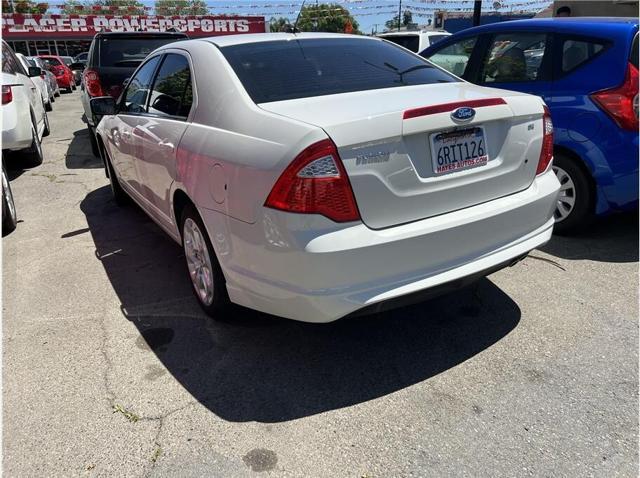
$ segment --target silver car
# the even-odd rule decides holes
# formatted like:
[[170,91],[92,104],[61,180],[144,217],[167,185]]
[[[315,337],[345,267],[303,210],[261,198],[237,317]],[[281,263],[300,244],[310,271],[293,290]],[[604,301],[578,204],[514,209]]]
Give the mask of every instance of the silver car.
[[288,34],[276,33],[225,36],[171,43],[152,52],[132,76],[118,102],[109,96],[91,99],[93,113],[103,117],[95,130],[116,201],[130,197],[182,247],[195,294],[204,310],[216,317],[228,301],[276,315],[309,322],[328,322],[363,309],[386,307],[444,290],[453,290],[500,268],[514,264],[551,238],[559,184],[552,168],[553,127],[548,109],[538,96],[477,86],[459,79],[408,50],[378,38],[318,33]]

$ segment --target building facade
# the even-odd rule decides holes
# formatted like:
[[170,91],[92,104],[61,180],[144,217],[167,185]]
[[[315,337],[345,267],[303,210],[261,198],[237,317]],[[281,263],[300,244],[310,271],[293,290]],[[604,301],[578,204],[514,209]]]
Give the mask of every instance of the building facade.
[[267,31],[268,27],[264,17],[252,16],[216,16],[212,15],[196,16],[161,16],[151,15],[145,16],[129,15],[36,15],[2,14],[2,36],[15,51],[30,56],[49,54],[74,57],[81,53],[88,51],[93,36],[100,31],[128,32],[143,31],[178,31],[186,33],[190,38],[235,34],[260,33]]

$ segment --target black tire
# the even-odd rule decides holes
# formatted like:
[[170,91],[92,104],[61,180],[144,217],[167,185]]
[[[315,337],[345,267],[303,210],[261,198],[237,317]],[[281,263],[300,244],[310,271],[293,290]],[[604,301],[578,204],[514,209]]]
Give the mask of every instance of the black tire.
[[[583,166],[571,157],[560,154],[554,154],[553,169],[561,182],[561,189],[555,214],[556,220],[554,231],[560,235],[567,235],[579,232],[589,225],[594,220],[594,193],[590,176]],[[573,200],[573,206],[565,217],[561,218],[560,207],[564,208],[564,215],[571,199]],[[572,189],[570,183],[574,184]],[[563,201],[563,197],[568,199]]]
[[104,160],[109,173],[108,175],[112,192],[113,198],[116,204],[121,207],[128,205],[130,201],[129,197],[120,184],[110,159],[107,152],[105,148],[101,148],[104,155]]
[[[206,229],[197,210],[191,205],[186,205],[182,212],[180,223],[180,231],[182,239],[183,250],[185,253],[185,266],[187,274],[192,285],[192,290],[198,302],[203,310],[212,318],[220,318],[224,312],[229,306],[230,302],[223,273],[214,251]],[[197,290],[189,268],[188,256],[185,245],[185,225],[190,219],[198,228],[205,243],[209,256],[212,272],[213,293],[211,303],[205,303]]]
[[70,86],[66,88],[66,92],[68,93],[72,93],[73,92],[73,88]]
[[54,93],[50,98],[50,102],[51,104],[55,103],[56,94]]
[[54,97],[60,97],[61,95],[61,93],[59,89],[54,93]]
[[51,131],[50,130],[50,125],[46,111],[45,110],[44,117],[44,126],[43,137],[49,136]]
[[91,126],[87,125],[91,147],[92,152],[95,157],[100,157],[100,150],[97,141],[96,136]]
[[77,87],[75,83],[75,79],[71,86],[71,90],[74,91],[78,88]]
[[37,129],[34,121],[32,117],[32,141],[31,145],[28,149],[24,151],[24,160],[25,166],[29,167],[33,167],[41,165],[43,161],[43,153],[41,141],[37,133]]
[[2,235],[4,236],[15,230],[17,223],[17,216],[13,197],[7,173],[4,164],[4,159],[3,157],[2,172]]
[[45,111],[49,112],[52,111],[53,107],[52,106],[52,101],[51,99],[46,103],[45,104]]

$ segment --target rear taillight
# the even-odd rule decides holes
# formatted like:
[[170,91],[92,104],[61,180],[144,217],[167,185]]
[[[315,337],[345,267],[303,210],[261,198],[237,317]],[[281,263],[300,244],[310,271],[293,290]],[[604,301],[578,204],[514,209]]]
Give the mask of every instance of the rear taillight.
[[344,222],[357,221],[360,217],[352,190],[347,175],[336,148],[331,140],[327,139],[309,146],[301,152],[285,170],[279,178],[270,193],[264,206],[284,211],[303,214],[321,214],[336,222]]
[[591,95],[592,100],[600,107],[623,129],[628,130],[637,131],[639,126],[638,113],[638,109],[639,77],[638,70],[633,64],[628,63],[625,79],[621,86],[597,92]]
[[11,86],[2,85],[2,105],[10,103],[13,99],[12,90]]
[[543,123],[543,141],[538,164],[536,174],[544,173],[548,168],[553,158],[553,125],[550,112],[547,106],[544,106]]
[[84,71],[84,81],[85,87],[90,97],[96,97],[105,96],[103,91],[98,73],[94,70],[88,69]]

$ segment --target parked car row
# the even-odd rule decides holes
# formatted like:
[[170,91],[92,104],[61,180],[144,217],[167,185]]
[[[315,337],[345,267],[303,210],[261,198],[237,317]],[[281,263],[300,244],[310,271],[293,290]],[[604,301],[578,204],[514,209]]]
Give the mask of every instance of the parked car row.
[[[388,34],[382,38],[308,33],[239,35],[192,40],[178,33],[97,33],[87,55],[81,83],[81,98],[94,153],[102,159],[115,201],[121,205],[132,199],[184,249],[187,268],[196,298],[207,313],[217,315],[231,302],[277,315],[310,322],[324,322],[457,288],[496,270],[514,264],[550,239],[553,229],[569,233],[583,227],[595,215],[638,206],[638,20],[633,18],[503,22],[449,35],[445,32]],[[75,87],[71,69],[59,83]],[[56,66],[70,67],[58,56]]]

